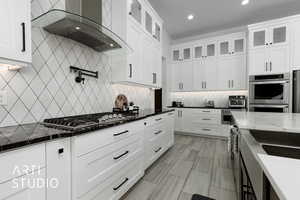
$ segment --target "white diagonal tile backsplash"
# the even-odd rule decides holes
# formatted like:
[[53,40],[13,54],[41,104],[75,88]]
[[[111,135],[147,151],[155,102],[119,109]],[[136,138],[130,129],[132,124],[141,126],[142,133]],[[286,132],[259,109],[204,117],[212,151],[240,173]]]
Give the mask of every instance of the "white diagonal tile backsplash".
[[[146,88],[136,87],[121,85],[111,85],[111,76],[110,59],[107,55],[96,52],[89,48],[72,40],[55,35],[50,34],[41,29],[33,28],[32,32],[33,60],[32,66],[22,69],[18,72],[14,71],[6,71],[0,72],[0,89],[7,91],[8,99],[8,105],[4,106],[0,106],[0,126],[6,126],[40,121],[46,118],[111,111],[114,104],[114,100],[117,94],[122,93],[128,96],[129,100],[143,108],[153,108],[153,92]],[[36,17],[52,8],[65,9],[64,0],[32,0],[32,18]],[[87,78],[84,85],[75,83],[75,74],[70,73],[69,66],[72,65],[85,68],[89,70],[99,71],[99,79]],[[103,0],[103,24],[111,28],[111,0]]]

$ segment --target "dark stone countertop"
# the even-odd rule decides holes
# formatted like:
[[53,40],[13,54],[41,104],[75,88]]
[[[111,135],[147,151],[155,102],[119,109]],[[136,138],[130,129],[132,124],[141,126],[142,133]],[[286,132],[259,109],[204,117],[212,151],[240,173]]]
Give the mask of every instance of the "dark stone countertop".
[[237,108],[221,107],[213,107],[197,106],[188,106],[178,107],[168,106],[168,108],[172,108],[174,109],[179,108],[183,108],[198,109],[219,109],[223,110],[221,109],[238,110],[244,110],[247,108]]
[[[71,131],[65,131],[47,127],[41,123],[34,123],[30,124],[26,124],[6,127],[0,127],[0,152],[33,144],[52,140],[60,138],[64,138],[82,134],[87,134],[93,132],[84,132],[80,133],[80,132],[76,133]],[[161,111],[155,111],[150,109],[148,110],[142,110],[132,119],[122,123],[118,123],[106,126],[101,126],[96,130],[99,130],[116,126],[143,119],[149,117],[174,111],[174,109],[164,109]]]

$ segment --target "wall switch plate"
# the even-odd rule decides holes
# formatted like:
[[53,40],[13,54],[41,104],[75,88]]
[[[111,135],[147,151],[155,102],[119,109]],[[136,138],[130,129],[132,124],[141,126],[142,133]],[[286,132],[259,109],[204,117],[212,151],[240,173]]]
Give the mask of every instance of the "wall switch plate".
[[7,105],[7,91],[3,90],[0,90],[0,105],[4,106]]

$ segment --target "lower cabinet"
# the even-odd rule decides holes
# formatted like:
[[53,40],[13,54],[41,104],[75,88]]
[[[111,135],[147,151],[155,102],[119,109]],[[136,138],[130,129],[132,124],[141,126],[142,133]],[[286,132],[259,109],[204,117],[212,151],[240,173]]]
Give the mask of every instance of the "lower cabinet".
[[225,125],[222,125],[221,114],[221,110],[217,109],[199,109],[181,108],[176,110],[175,127],[175,131],[180,132],[189,133],[197,135],[202,135],[222,137],[229,137],[230,130],[229,126]]

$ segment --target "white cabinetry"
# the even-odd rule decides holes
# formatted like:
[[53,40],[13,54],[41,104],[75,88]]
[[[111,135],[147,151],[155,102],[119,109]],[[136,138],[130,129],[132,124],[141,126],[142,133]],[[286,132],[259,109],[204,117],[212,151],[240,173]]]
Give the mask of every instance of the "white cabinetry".
[[292,34],[291,45],[292,49],[291,54],[291,66],[295,69],[299,69],[300,67],[300,32],[300,16],[298,16],[298,18],[294,20],[293,19],[292,26]]
[[228,137],[229,135],[229,130],[228,126],[226,126],[222,125],[221,120],[221,110],[217,109],[198,109],[182,108],[180,109],[176,109],[177,115],[175,121],[175,131],[180,132],[198,135],[214,136],[219,137]]
[[225,35],[225,36],[187,43],[188,44],[178,44],[172,48],[172,91],[178,92],[179,91],[205,91],[228,90],[242,90],[247,88],[246,85],[246,57],[245,44],[246,38],[245,33],[233,33],[235,34]]
[[47,187],[47,200],[56,199],[60,199],[71,200],[71,155],[70,138],[65,139],[61,139],[53,141],[46,143],[46,162],[47,168],[46,166],[47,176],[48,180],[58,180],[58,187]]
[[[125,39],[134,52],[124,55],[112,58],[113,79],[113,83],[118,83],[131,84],[157,88],[161,87],[162,48],[161,33],[162,21],[158,15],[147,0],[127,0],[127,6],[117,0],[113,0],[113,13],[119,17],[114,16],[112,24],[113,30],[115,30],[122,35],[126,33],[123,39]],[[121,30],[120,26],[127,30]],[[122,24],[120,22],[121,19]],[[126,26],[122,25],[126,24]]]
[[289,53],[290,27],[289,22],[279,22],[274,21],[270,22],[265,22],[260,24],[250,25],[249,28],[249,74],[252,75],[269,74],[284,73],[289,72],[289,68],[290,60]]
[[25,66],[32,61],[31,50],[31,0],[24,0],[20,1],[16,0],[2,0],[0,4],[0,24],[1,28],[0,33],[0,63],[14,65]]

